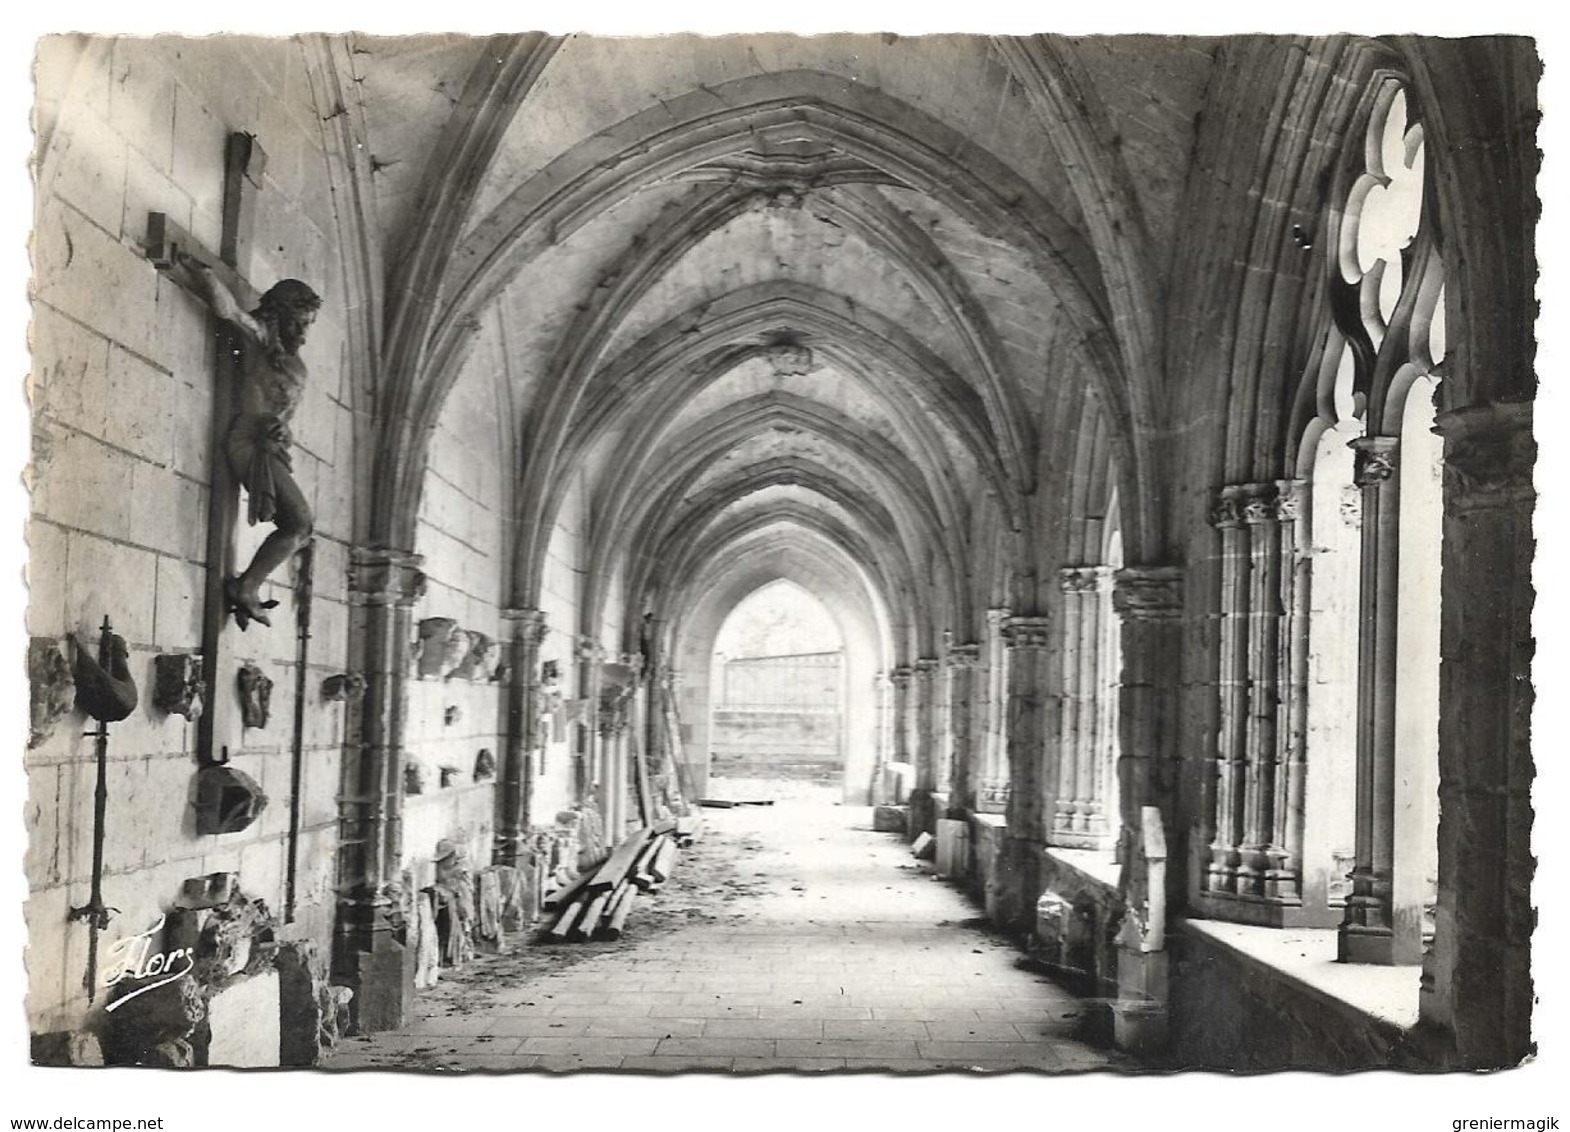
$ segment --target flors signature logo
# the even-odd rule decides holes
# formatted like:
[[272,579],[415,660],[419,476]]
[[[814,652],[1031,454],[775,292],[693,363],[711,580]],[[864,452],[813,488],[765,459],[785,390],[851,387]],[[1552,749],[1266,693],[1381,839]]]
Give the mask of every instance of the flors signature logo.
[[109,950],[109,955],[114,958],[104,975],[105,986],[109,987],[126,980],[156,979],[106,1004],[105,1011],[113,1011],[145,993],[179,979],[193,968],[194,960],[190,949],[178,948],[168,952],[153,951],[153,939],[162,931],[166,917],[161,914],[156,923],[144,933],[117,941]]

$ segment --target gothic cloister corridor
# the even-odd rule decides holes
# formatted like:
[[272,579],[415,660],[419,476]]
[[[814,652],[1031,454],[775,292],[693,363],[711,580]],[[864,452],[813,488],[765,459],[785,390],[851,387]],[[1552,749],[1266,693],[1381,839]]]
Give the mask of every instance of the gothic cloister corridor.
[[402,1029],[344,1043],[322,1068],[483,1071],[623,1069],[662,1073],[690,1071],[809,1072],[845,1069],[889,1072],[1006,1071],[1076,1072],[1138,1065],[1131,1058],[1080,1038],[1090,1011],[1078,998],[1024,964],[1020,948],[984,929],[973,904],[914,860],[899,838],[871,831],[871,808],[834,805],[835,791],[817,790],[765,807],[708,811],[702,835],[670,886],[641,916],[646,927],[613,944],[555,944],[560,969],[513,975],[500,958],[441,982],[418,1003],[417,1020]]
[[1533,808],[1537,541],[1538,54],[1525,36],[872,34],[621,37],[524,31],[489,34],[50,35],[35,54],[27,536],[26,1057],[36,1068],[311,1069],[350,1090],[379,1070],[969,1072],[1154,1080],[1156,1070],[1510,1075],[1536,1057],[1540,889]]

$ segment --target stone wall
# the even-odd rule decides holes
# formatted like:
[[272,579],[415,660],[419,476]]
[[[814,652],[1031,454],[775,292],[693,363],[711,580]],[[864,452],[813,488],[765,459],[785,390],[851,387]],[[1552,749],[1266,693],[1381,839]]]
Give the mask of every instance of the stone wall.
[[[405,864],[428,859],[441,839],[463,846],[476,869],[489,862],[496,817],[497,773],[475,779],[478,752],[489,749],[498,766],[505,747],[504,686],[492,678],[511,630],[498,613],[509,589],[504,575],[505,483],[512,463],[501,431],[498,387],[482,356],[469,364],[449,395],[430,446],[416,540],[429,584],[414,612],[415,623],[445,617],[470,634],[469,649],[479,642],[475,633],[492,642],[488,659],[477,665],[469,658],[437,666],[428,655],[417,659],[409,685],[406,766],[416,767],[406,779],[403,846]],[[410,791],[410,777],[420,778],[420,794]]]
[[[219,245],[224,145],[231,130],[256,133],[269,155],[243,274],[260,288],[288,275],[307,279],[326,299],[303,355],[312,377],[295,422],[294,468],[316,517],[315,605],[305,715],[298,932],[326,943],[332,916],[342,710],[317,695],[322,676],[346,668],[346,544],[351,534],[353,414],[341,360],[345,339],[332,201],[299,46],[286,41],[214,40],[175,61],[180,45],[162,39],[43,42],[37,70],[41,104],[35,221],[32,397],[35,410],[27,629],[37,638],[94,633],[106,614],[126,640],[142,701],[130,718],[111,727],[103,900],[117,909],[103,943],[148,929],[187,877],[227,870],[275,909],[283,901],[296,653],[288,567],[275,574],[276,627],[234,636],[241,653],[273,679],[271,721],[230,755],[271,797],[261,818],[240,834],[197,835],[191,805],[196,725],[152,708],[153,657],[200,650],[211,458],[213,358],[208,313],[156,271],[141,249],[149,210],[163,211],[210,249]],[[37,1031],[75,1027],[88,1009],[83,987],[88,930],[67,913],[89,899],[96,755],[82,713],[70,712],[28,755],[29,1023]],[[244,562],[260,537],[242,526],[236,553]],[[234,696],[233,671],[208,696]]]

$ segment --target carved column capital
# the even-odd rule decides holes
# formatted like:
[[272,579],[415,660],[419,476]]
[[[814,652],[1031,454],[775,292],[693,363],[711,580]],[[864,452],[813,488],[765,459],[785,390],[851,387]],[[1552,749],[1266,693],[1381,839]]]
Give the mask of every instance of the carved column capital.
[[1066,594],[1074,594],[1100,592],[1108,587],[1111,577],[1112,569],[1104,564],[1062,567],[1059,572],[1059,589]]
[[940,660],[930,657],[925,657],[916,659],[912,666],[912,670],[917,676],[928,678],[940,668]]
[[1300,517],[1307,490],[1306,481],[1299,479],[1283,479],[1275,482],[1275,501],[1274,518],[1280,522],[1294,522]]
[[351,604],[367,606],[386,605],[411,606],[424,595],[427,579],[422,570],[424,559],[422,555],[384,548],[350,547],[349,596]]
[[597,642],[584,640],[577,643],[576,654],[579,660],[592,665],[598,665],[604,663],[609,654],[606,649]]
[[1532,475],[1538,449],[1532,432],[1533,408],[1531,401],[1463,407],[1438,414],[1434,431],[1445,440],[1444,470],[1453,496],[1462,507],[1532,500],[1534,494]]
[[1121,568],[1114,576],[1113,605],[1116,612],[1126,619],[1164,620],[1178,618],[1183,608],[1182,571],[1177,567],[1149,566]]
[[537,647],[543,644],[549,632],[547,615],[543,610],[532,608],[505,608],[500,611],[501,620],[516,624],[520,638]]
[[890,671],[888,675],[889,681],[897,688],[902,689],[909,688],[913,675],[913,670],[908,666],[898,666]]
[[1001,607],[996,607],[986,610],[986,621],[990,629],[1000,630],[1010,615],[1010,609]]
[[1354,450],[1354,482],[1360,487],[1372,487],[1386,481],[1395,473],[1399,438],[1387,436],[1358,437],[1347,445]]
[[1049,648],[1051,643],[1051,621],[1046,615],[1023,615],[1010,617],[1004,622],[1003,632],[1007,647],[1012,650],[1043,650]]
[[966,670],[978,668],[981,662],[981,651],[979,643],[965,643],[951,646],[945,656],[945,665],[952,670]]

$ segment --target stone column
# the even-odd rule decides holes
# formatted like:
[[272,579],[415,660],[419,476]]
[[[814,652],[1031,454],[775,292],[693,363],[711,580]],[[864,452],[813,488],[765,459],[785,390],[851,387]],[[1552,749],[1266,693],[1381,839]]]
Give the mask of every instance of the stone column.
[[408,1022],[413,995],[414,953],[410,943],[400,864],[405,723],[413,625],[412,610],[427,584],[420,555],[392,550],[356,547],[350,551],[351,655],[359,657],[366,686],[357,710],[349,713],[340,804],[339,899],[333,954],[333,982],[355,989],[351,1009],[357,1031],[367,1033],[399,1028]]
[[1394,475],[1398,443],[1396,437],[1374,436],[1351,442],[1355,452],[1355,481],[1363,493],[1357,715],[1356,836],[1352,887],[1340,929],[1338,956],[1341,961],[1392,964],[1419,963],[1422,957],[1421,916],[1398,916],[1393,900],[1395,780],[1395,695],[1397,652],[1399,478]]
[[870,798],[873,805],[879,805],[888,801],[884,785],[884,766],[893,759],[893,686],[888,674],[879,672],[874,681],[875,707],[877,720],[874,759]]
[[1246,765],[1246,733],[1248,713],[1248,575],[1250,560],[1243,514],[1251,485],[1233,485],[1223,488],[1212,519],[1221,536],[1221,591],[1218,642],[1219,659],[1217,680],[1219,696],[1214,804],[1211,812],[1212,834],[1205,880],[1207,892],[1236,894],[1243,832]]
[[975,784],[978,776],[979,746],[976,741],[976,705],[980,658],[980,646],[974,642],[952,646],[945,657],[949,683],[950,747],[952,754],[951,774],[946,787],[950,793],[950,809],[954,814],[968,813],[976,808]]
[[1040,857],[1045,845],[1043,765],[1049,738],[1057,731],[1056,700],[1049,688],[1050,620],[1045,616],[1010,616],[1002,627],[1008,651],[1007,746],[1011,784],[1007,811],[1003,858],[999,863],[999,925],[1009,930],[1027,930],[1033,927],[1035,901],[1039,896]]
[[932,796],[937,784],[938,738],[938,706],[937,702],[939,661],[934,658],[919,658],[913,664],[912,699],[914,706],[914,749],[916,780],[911,799],[911,829],[913,833],[935,832],[935,809]]
[[1439,892],[1432,957],[1426,958],[1422,1015],[1448,1030],[1458,1064],[1487,1068],[1514,1064],[1530,1052],[1530,1016],[1534,999],[1528,954],[1535,920],[1530,891],[1533,874],[1530,791],[1534,774],[1530,745],[1533,588],[1529,568],[1534,549],[1532,467],[1536,456],[1531,403],[1501,403],[1441,412],[1436,425],[1445,442],[1445,495],[1441,649]]
[[912,691],[913,672],[908,666],[900,666],[891,671],[889,678],[893,693],[891,711],[892,735],[892,761],[908,764],[912,762],[911,751]]
[[1007,691],[1008,655],[1003,629],[1010,612],[1006,609],[994,608],[987,611],[987,636],[985,644],[985,689],[982,694],[980,708],[984,723],[983,768],[977,802],[979,807],[989,812],[1002,813],[1006,810],[1010,789],[1007,753]]
[[548,631],[545,612],[531,608],[509,608],[501,610],[501,619],[512,627],[506,655],[507,675],[504,692],[506,708],[506,730],[499,813],[495,842],[495,856],[497,864],[518,865],[532,819],[530,809],[533,790],[533,753],[536,743],[539,678],[539,653]]
[[[1163,828],[1177,832],[1176,797],[1179,780],[1176,741],[1179,728],[1176,708],[1182,658],[1182,572],[1178,567],[1145,565],[1125,568],[1114,574],[1113,604],[1120,621],[1122,668],[1119,699],[1119,796],[1121,827],[1119,835],[1125,900],[1136,906],[1146,902],[1140,838],[1144,806],[1158,806]],[[1170,888],[1175,887],[1180,869],[1166,878]],[[1168,855],[1182,860],[1181,853],[1173,848]]]
[[624,837],[628,813],[627,785],[628,769],[626,743],[632,695],[630,691],[625,695],[618,693],[600,702],[598,718],[601,763],[599,803],[605,824],[607,848],[617,844]]
[[1103,565],[1064,567],[1058,577],[1063,598],[1062,629],[1062,685],[1058,773],[1053,791],[1054,806],[1048,838],[1050,844],[1081,848],[1100,848],[1106,845],[1110,825],[1105,807],[1108,790],[1107,776],[1110,769],[1103,765],[1103,740],[1102,655],[1104,596],[1110,586],[1111,570]]
[[580,803],[592,801],[601,809],[600,818],[605,818],[598,788],[602,771],[598,719],[601,688],[601,669],[606,653],[596,642],[580,641],[578,646],[579,674],[578,686],[583,707],[576,744],[577,769],[576,774],[577,799]]
[[1306,562],[1300,518],[1306,494],[1305,481],[1281,480],[1276,483],[1275,523],[1278,537],[1276,554],[1279,564],[1279,627],[1275,685],[1279,693],[1276,709],[1275,746],[1274,820],[1264,894],[1269,899],[1300,905],[1302,901],[1306,778],[1306,723],[1308,651]]

